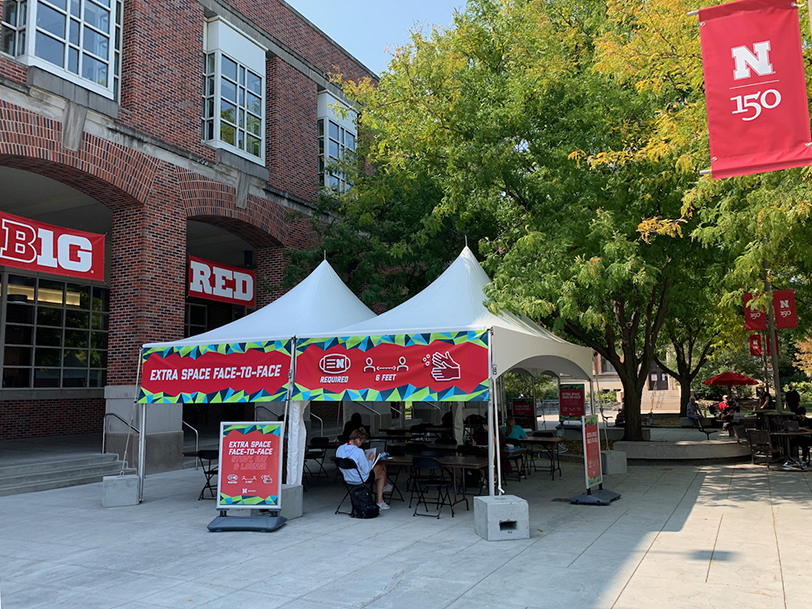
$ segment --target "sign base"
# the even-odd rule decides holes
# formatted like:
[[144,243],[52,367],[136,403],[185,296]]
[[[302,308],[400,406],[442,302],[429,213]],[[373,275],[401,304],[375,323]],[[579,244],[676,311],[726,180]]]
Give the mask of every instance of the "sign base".
[[586,493],[574,498],[570,499],[570,503],[574,504],[593,505],[598,505],[605,506],[610,504],[610,502],[620,498],[621,494],[611,491],[603,489],[599,489],[594,491]]
[[211,521],[207,527],[209,531],[214,532],[244,531],[267,532],[275,531],[286,523],[287,518],[280,516],[259,516],[237,517],[228,517],[224,515],[220,515]]

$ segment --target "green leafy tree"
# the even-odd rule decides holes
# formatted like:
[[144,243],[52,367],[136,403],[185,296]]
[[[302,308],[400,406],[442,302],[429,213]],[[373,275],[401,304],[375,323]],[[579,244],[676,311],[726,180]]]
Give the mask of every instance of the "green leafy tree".
[[[336,242],[343,244],[363,231],[366,247],[396,250],[401,262],[427,254],[415,268],[430,269],[432,256],[450,261],[460,247],[449,248],[448,231],[476,233],[480,253],[493,278],[492,306],[521,311],[597,351],[614,366],[623,382],[628,439],[641,439],[641,397],[660,331],[667,316],[670,292],[692,258],[682,231],[694,228],[680,220],[683,193],[694,177],[673,170],[677,158],[670,154],[646,157],[637,152],[650,141],[663,100],[656,91],[643,92],[595,70],[596,40],[608,25],[604,2],[561,2],[472,0],[450,30],[435,30],[427,37],[415,34],[410,44],[398,50],[377,88],[368,82],[343,83],[345,90],[361,104],[360,127],[370,138],[355,163],[353,187],[332,210],[348,230]],[[415,213],[399,240],[379,238],[398,209]],[[401,296],[413,288],[402,285]]]

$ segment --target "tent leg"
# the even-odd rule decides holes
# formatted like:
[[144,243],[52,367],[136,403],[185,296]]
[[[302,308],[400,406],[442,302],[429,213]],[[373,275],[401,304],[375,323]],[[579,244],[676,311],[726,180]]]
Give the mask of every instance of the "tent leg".
[[147,404],[142,402],[141,407],[139,442],[138,468],[139,486],[139,503],[143,502],[144,496],[145,467],[146,459],[146,434]]

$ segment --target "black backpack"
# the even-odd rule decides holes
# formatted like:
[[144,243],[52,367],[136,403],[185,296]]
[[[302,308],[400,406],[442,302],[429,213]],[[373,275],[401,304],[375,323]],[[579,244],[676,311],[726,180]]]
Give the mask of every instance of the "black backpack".
[[350,497],[353,508],[352,517],[365,519],[378,517],[381,509],[375,502],[367,486],[365,485],[360,485],[353,487],[350,491]]

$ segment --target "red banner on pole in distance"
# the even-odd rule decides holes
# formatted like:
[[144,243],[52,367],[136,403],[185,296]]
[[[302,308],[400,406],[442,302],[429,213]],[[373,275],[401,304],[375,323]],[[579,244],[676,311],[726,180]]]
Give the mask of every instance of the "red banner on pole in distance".
[[[773,295],[773,306],[776,329],[797,328],[797,315],[794,290],[774,290]],[[757,331],[767,329],[767,316],[765,311],[760,307],[753,309],[749,305],[756,295],[746,292],[743,297],[746,330]]]
[[773,292],[773,297],[776,329],[782,329],[797,328],[797,315],[794,290],[779,290]]
[[797,4],[786,0],[741,0],[698,10],[706,94],[712,175],[714,179],[771,171],[812,164],[812,143]]
[[145,351],[142,361],[142,381],[139,403],[200,403],[266,401],[285,400],[288,375],[291,363],[290,340],[243,344],[183,347],[151,348]]
[[0,211],[0,264],[26,270],[97,281],[104,281],[105,245],[104,235],[64,228],[5,213]]
[[763,352],[762,350],[761,337],[760,335],[751,335],[749,338],[749,348],[751,356],[762,356]]

